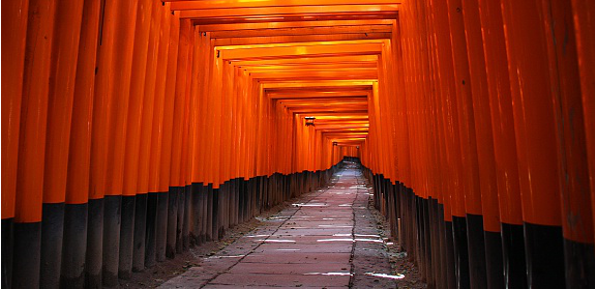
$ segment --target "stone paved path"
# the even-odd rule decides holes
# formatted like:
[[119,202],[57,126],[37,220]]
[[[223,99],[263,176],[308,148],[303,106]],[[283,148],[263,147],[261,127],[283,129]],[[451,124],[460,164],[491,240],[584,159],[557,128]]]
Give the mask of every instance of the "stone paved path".
[[351,164],[335,175],[331,186],[303,195],[296,203],[264,221],[263,225],[237,240],[216,254],[201,261],[197,267],[190,268],[187,272],[164,283],[160,288],[324,288],[396,288],[397,276],[385,276],[391,272],[383,240],[379,235],[374,218],[368,208],[370,190],[360,172]]

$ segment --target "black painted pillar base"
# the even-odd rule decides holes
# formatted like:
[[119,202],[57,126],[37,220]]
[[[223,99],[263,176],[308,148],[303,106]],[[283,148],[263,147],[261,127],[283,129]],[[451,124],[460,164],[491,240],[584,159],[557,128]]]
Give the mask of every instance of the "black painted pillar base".
[[470,287],[476,289],[483,289],[487,287],[486,261],[484,236],[483,219],[483,215],[476,215],[468,213],[466,217],[467,229],[469,263]]
[[454,248],[454,242],[453,223],[450,221],[445,221],[445,235],[446,255],[447,269],[446,267],[447,288],[452,289],[457,289],[456,270]]
[[[151,252],[154,257],[155,242],[154,238],[155,230],[156,200],[154,194],[151,199],[151,204],[150,213],[148,213],[148,194],[136,194],[135,208],[134,229],[133,247],[132,270],[136,272],[143,271],[145,266],[145,260],[147,252]],[[152,229],[151,236],[151,247],[150,251],[147,251],[147,232]],[[150,227],[147,223],[148,219],[148,214],[150,214],[152,218]]]
[[238,223],[243,223],[244,221],[244,213],[243,215],[245,204],[244,206],[245,194],[245,182],[243,178],[238,180],[237,188],[238,192],[238,206],[236,216],[237,214],[237,219]]
[[31,223],[14,223],[13,271],[12,288],[39,288],[40,284],[41,233],[42,227],[41,222],[35,222]]
[[83,288],[85,285],[85,260],[87,249],[87,236],[88,214],[88,203],[83,204],[67,204],[65,208],[63,247],[63,253],[60,283],[60,288]]
[[235,180],[234,185],[234,198],[235,202],[234,206],[233,219],[235,225],[239,224],[240,222],[241,194],[241,188],[242,180],[245,178],[241,177]]
[[434,277],[433,266],[434,262],[433,257],[431,251],[432,248],[431,243],[431,232],[430,228],[431,224],[429,209],[430,200],[423,198],[419,198],[420,204],[420,213],[422,223],[420,224],[423,235],[422,246],[425,258],[423,262],[425,266],[425,274],[428,287],[432,288],[436,288]]
[[253,184],[253,179],[249,179],[245,181],[244,182],[244,191],[243,208],[242,213],[244,222],[246,222],[250,220],[250,215],[251,205],[250,207],[251,201],[251,197],[253,189],[252,182]]
[[408,239],[409,251],[407,252],[412,254],[408,256],[411,261],[415,261],[418,255],[417,248],[418,239],[417,234],[417,226],[416,222],[417,220],[416,199],[415,195],[411,189],[407,188],[406,192],[408,196],[408,203],[407,207],[409,212],[408,217],[409,227]]
[[[158,217],[158,193],[149,193],[145,195],[146,197],[145,205],[144,238],[144,245],[138,245],[138,243],[142,237],[136,238],[137,229],[135,224],[135,239],[134,244],[133,271],[138,272],[143,271],[145,267],[150,267],[156,264],[157,254],[157,221],[161,218],[162,222],[167,223],[167,215],[160,217]],[[138,219],[140,215],[138,210],[142,210],[141,199],[137,197],[137,214],[136,219]],[[140,265],[140,257],[136,256],[139,254],[141,247],[144,251],[142,260],[144,265]]]
[[487,287],[491,289],[501,289],[505,288],[504,277],[503,258],[502,241],[500,232],[494,232],[484,231],[484,238],[486,258]]
[[184,198],[183,213],[179,216],[182,220],[182,227],[181,243],[182,247],[177,247],[178,253],[186,252],[185,251],[189,250],[190,246],[190,228],[191,224],[190,220],[192,215],[191,209],[192,197],[192,186],[187,184],[184,188]]
[[[274,189],[273,184],[274,186],[273,179],[273,175],[267,177],[267,190],[265,207],[266,209],[270,209],[272,205],[273,199],[273,195]],[[299,193],[299,188],[298,191]]]
[[213,216],[213,186],[212,184],[208,184],[206,192],[205,200],[206,202],[206,218],[205,237],[205,241],[211,241],[213,240],[212,236]]
[[227,219],[228,215],[229,217],[228,205],[229,207],[228,198],[229,183],[225,181],[225,183],[221,185],[221,190],[219,190],[219,232],[218,230],[219,239],[222,239],[228,226]]
[[119,248],[120,244],[120,235],[122,204],[122,196],[118,195],[116,196],[105,196],[104,199],[105,202],[104,215],[103,246],[103,268],[102,272],[103,278],[103,287],[114,287],[118,285]]
[[1,254],[2,252],[1,259],[2,266],[1,271],[1,288],[3,289],[12,288],[12,278],[14,242],[14,225],[13,218],[8,218],[6,219],[2,219],[1,224],[1,243],[2,245]]
[[242,211],[242,220],[245,222],[249,220],[249,210],[250,190],[250,184],[251,186],[250,179],[248,180],[244,180],[243,185],[243,190]]
[[448,284],[447,283],[447,263],[446,256],[447,256],[446,252],[447,248],[445,238],[445,230],[444,225],[445,227],[444,210],[444,205],[438,202],[438,214],[437,212],[438,218],[438,233],[437,231],[439,242],[440,247],[439,252],[439,281],[438,288],[447,288]]
[[40,274],[40,288],[60,288],[60,273],[62,258],[62,247],[64,223],[64,213],[65,203],[44,203],[42,211],[42,222],[41,253],[41,257],[40,261],[41,265]]
[[219,210],[219,189],[213,189],[212,192],[212,221],[211,236],[213,241],[217,241],[219,237],[218,236],[219,222],[218,218]]
[[226,204],[225,206],[226,192],[226,185],[225,183],[220,185],[220,187],[218,191],[218,203],[219,207],[217,217],[218,222],[217,233],[217,239],[220,240],[224,231],[225,225],[225,210]]
[[[153,260],[161,262],[166,260],[166,253],[168,232],[169,214],[168,216],[169,198],[169,192],[159,192],[157,193],[149,193],[148,206],[150,208],[156,199],[157,206],[155,220],[155,254]],[[146,267],[152,266],[154,263],[149,263],[148,258],[154,256],[147,252],[145,264]],[[149,233],[150,225],[148,220],[147,223],[147,233]],[[147,244],[147,248],[151,250],[150,244]]]
[[595,253],[593,244],[581,243],[569,240],[570,239],[564,239],[566,278],[566,288],[595,288]]
[[89,208],[88,213],[87,244],[85,270],[85,288],[102,288],[103,245],[104,210],[105,206],[105,201],[102,197],[101,199],[90,199],[88,203]]
[[208,186],[203,185],[200,196],[201,209],[201,214],[200,214],[202,222],[201,223],[200,242],[201,244],[206,242],[207,240],[206,235],[208,224],[208,219],[207,215],[208,213]]
[[455,271],[456,278],[457,284],[457,288],[470,288],[469,265],[468,248],[467,237],[466,218],[453,216],[453,231],[454,243]]
[[230,228],[236,225],[235,217],[236,207],[236,188],[237,178],[235,178],[229,181],[228,195],[229,193],[229,204],[230,202],[229,209],[228,217],[229,219],[229,226]]
[[[185,233],[184,231],[186,226],[186,213],[187,215],[186,206],[186,187],[183,186],[178,188],[178,197],[177,218],[176,241],[176,253],[181,254],[184,249],[184,241]],[[186,236],[187,238],[187,233]]]
[[168,221],[167,232],[166,253],[166,257],[172,259],[175,257],[176,249],[176,236],[178,217],[178,201],[179,197],[178,193],[179,191],[179,187],[170,187],[168,194]]
[[421,279],[426,282],[426,272],[425,264],[423,264],[425,260],[425,250],[423,242],[425,238],[423,230],[423,211],[420,199],[422,199],[418,196],[414,196],[413,201],[413,208],[415,220],[412,228],[416,229],[415,230],[415,258],[415,262],[419,267]]
[[201,192],[202,184],[196,183],[192,183],[191,188],[191,201],[192,207],[191,205],[192,212],[190,220],[191,224],[189,225],[190,229],[189,236],[190,242],[190,246],[196,246],[200,244],[200,232],[202,219],[200,216],[201,211],[200,200],[200,196]]
[[525,254],[525,248],[523,226],[511,224],[501,223],[502,246],[503,250],[504,284],[506,288],[528,288]]
[[122,196],[121,211],[120,237],[119,244],[119,258],[118,277],[122,279],[130,279],[132,272],[133,254],[133,250],[135,227],[136,196]]
[[[250,218],[254,217],[254,216],[258,215],[259,211],[259,207],[257,203],[258,197],[259,185],[259,181],[258,177],[253,177],[252,180],[252,185],[253,183],[252,190],[251,201],[250,205],[251,209],[250,214]],[[285,187],[283,187],[283,190],[285,194]],[[285,182],[285,180],[283,177],[283,182]]]
[[562,232],[562,228],[558,226],[552,226],[538,225],[524,222],[524,227],[526,251],[527,262],[528,284],[529,288],[562,288],[566,287],[565,279],[564,258],[564,250]]
[[256,201],[256,207],[255,212],[258,214],[262,213],[263,208],[262,205],[263,196],[264,188],[264,177],[262,176],[257,176],[259,177],[255,177],[257,181],[258,186],[257,184]]
[[441,251],[443,247],[440,243],[440,233],[439,226],[441,223],[439,213],[440,215],[438,200],[436,199],[431,199],[429,206],[430,219],[431,223],[430,225],[431,235],[431,249],[433,264],[433,270],[435,283],[435,287],[439,288],[442,284],[441,276],[442,272],[441,257]]

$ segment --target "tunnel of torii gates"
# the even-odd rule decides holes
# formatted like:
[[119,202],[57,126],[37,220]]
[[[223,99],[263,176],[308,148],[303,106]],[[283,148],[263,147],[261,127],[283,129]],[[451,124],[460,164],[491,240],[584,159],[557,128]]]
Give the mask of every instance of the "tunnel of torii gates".
[[149,0],[2,0],[2,202],[2,288],[113,287],[122,279],[206,241],[219,239],[226,229],[294,196],[327,185],[343,159],[361,161],[365,176],[374,184],[374,204],[389,219],[393,235],[419,268],[428,286],[445,288],[518,287],[595,287],[594,218],[595,184],[595,0],[246,0],[162,1]]

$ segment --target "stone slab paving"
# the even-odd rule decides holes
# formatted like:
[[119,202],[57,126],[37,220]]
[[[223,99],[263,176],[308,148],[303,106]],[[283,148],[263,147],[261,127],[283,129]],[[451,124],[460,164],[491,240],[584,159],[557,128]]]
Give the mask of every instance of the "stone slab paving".
[[204,288],[208,289],[235,288],[316,288],[320,289],[373,288],[396,288],[397,282],[396,277],[390,275],[390,266],[387,255],[385,242],[379,234],[375,220],[368,207],[371,196],[360,171],[353,164],[334,175],[331,186],[303,195],[296,203],[264,221],[264,225],[250,232],[214,255],[200,261],[198,265],[162,284],[159,288]]

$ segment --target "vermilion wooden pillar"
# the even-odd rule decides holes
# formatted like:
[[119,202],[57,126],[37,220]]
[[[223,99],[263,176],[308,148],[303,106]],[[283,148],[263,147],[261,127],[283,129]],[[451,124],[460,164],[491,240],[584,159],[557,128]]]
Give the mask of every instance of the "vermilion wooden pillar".
[[450,37],[450,28],[446,3],[445,1],[433,1],[431,6],[432,10],[431,26],[435,27],[436,44],[436,59],[437,79],[440,88],[439,93],[440,93],[438,102],[441,113],[438,123],[444,133],[444,155],[446,182],[444,195],[445,199],[445,223],[444,227],[445,243],[446,283],[445,287],[453,288],[456,287],[454,248],[453,239],[453,220],[459,220],[460,217],[464,217],[464,204],[458,200],[461,191],[459,179],[460,177],[460,152],[458,132],[458,120],[456,114],[456,95],[454,79],[452,53]]
[[[180,182],[180,175],[182,152],[182,146],[184,122],[184,114],[186,106],[186,95],[188,76],[188,70],[191,64],[188,62],[189,56],[192,52],[192,44],[191,39],[192,25],[190,20],[185,20],[180,22],[180,31],[178,59],[175,88],[174,105],[171,144],[171,157],[169,173],[170,179],[168,191],[167,228],[167,236],[163,242],[158,237],[157,244],[157,261],[163,260],[165,256],[172,258],[175,254],[176,242],[177,218],[178,194],[179,189],[182,185]],[[159,247],[163,244],[163,248]]]
[[556,126],[553,107],[551,100],[553,86],[549,78],[550,65],[548,61],[546,36],[542,24],[545,16],[541,6],[541,1],[536,0],[524,1],[502,0],[504,30],[509,63],[508,67],[511,86],[521,194],[527,262],[528,287],[565,287],[563,244],[561,221],[560,197],[559,190],[557,146],[556,142],[544,142],[544,140],[556,140]]
[[107,178],[108,156],[109,143],[112,139],[110,135],[110,123],[111,105],[113,97],[112,91],[114,84],[113,72],[114,68],[115,33],[118,11],[117,1],[106,1],[100,13],[103,23],[100,28],[101,32],[98,36],[97,62],[96,66],[93,107],[91,158],[88,227],[86,267],[86,286],[90,288],[97,288],[102,287],[103,249],[104,232],[105,200]]
[[[171,30],[174,26],[179,30],[179,21],[171,12],[167,2],[164,6],[162,2],[159,12],[162,18],[159,27],[159,45],[156,49],[157,57],[157,61],[155,68],[157,72],[154,86],[155,92],[154,94],[153,115],[151,127],[150,150],[149,155],[150,161],[148,165],[146,190],[148,191],[147,202],[147,216],[146,231],[149,236],[151,231],[156,234],[160,241],[156,257],[160,261],[164,256],[165,244],[161,243],[166,235],[166,223],[167,219],[165,210],[167,202],[167,197],[165,187],[159,189],[160,180],[164,178],[169,181],[168,174],[163,175],[159,175],[158,171],[163,164],[161,158],[161,154],[164,130],[163,132],[164,117],[163,112],[166,93],[166,81],[167,65],[170,53],[172,32],[179,33]],[[145,259],[153,256],[152,251],[152,247],[147,239],[145,243],[146,247],[151,246],[151,251],[145,251]],[[142,258],[138,258],[137,264],[140,268]],[[139,184],[140,189],[144,189],[145,184]],[[152,220],[155,220],[155,224],[151,223]],[[150,258],[148,262],[154,262]],[[143,264],[147,265],[146,259]],[[175,74],[170,76],[174,78]],[[173,88],[170,88],[174,94]],[[178,60],[174,60],[176,64]]]
[[[486,261],[486,283],[481,285],[491,288],[504,288],[504,279],[502,259],[502,250],[500,234],[500,220],[498,208],[498,199],[496,177],[496,171],[492,130],[492,125],[484,50],[484,45],[482,37],[478,0],[462,0],[462,6],[466,32],[467,52],[469,63],[470,80],[472,84],[471,91],[472,95],[478,163],[477,169],[479,174],[482,210],[484,244]],[[481,238],[476,235],[476,242],[480,242]]]
[[[514,124],[506,48],[500,2],[481,0],[478,2],[482,29],[482,38],[484,42],[484,47],[487,82],[489,93],[495,161],[495,169],[498,192],[498,198],[501,228],[501,234],[503,253],[503,270],[505,286],[511,288],[521,288],[526,287],[526,271],[524,237],[522,229],[522,211],[520,202],[520,196]],[[489,242],[498,243],[493,239],[485,238]]]
[[129,110],[126,125],[127,127],[123,184],[123,190],[122,194],[124,199],[134,199],[135,203],[134,208],[128,207],[129,216],[135,218],[130,218],[125,222],[127,226],[126,233],[126,237],[122,240],[121,245],[119,268],[119,274],[123,278],[130,277],[135,259],[133,259],[133,252],[137,247],[133,246],[137,231],[140,226],[137,226],[138,222],[142,222],[144,232],[144,219],[140,216],[147,211],[143,209],[142,204],[146,209],[146,192],[137,191],[138,187],[139,162],[139,155],[141,143],[140,136],[141,132],[142,114],[144,106],[145,78],[147,71],[147,54],[149,43],[149,36],[152,12],[159,13],[156,11],[152,11],[154,5],[149,1],[139,1],[136,22],[136,30],[134,42],[134,49],[132,57],[132,70],[130,90]]
[[64,230],[65,193],[67,178],[68,156],[70,142],[71,122],[73,109],[74,87],[77,65],[83,6],[83,2],[58,1],[56,5],[56,16],[54,36],[52,47],[52,63],[48,105],[47,134],[44,178],[42,230],[40,288],[60,288],[60,276]]
[[[194,26],[192,33],[195,45],[193,54],[191,82],[189,87],[191,96],[190,103],[190,123],[188,129],[188,139],[189,145],[187,149],[188,158],[186,176],[186,201],[192,202],[192,212],[186,213],[184,215],[192,218],[185,220],[183,234],[188,236],[187,241],[185,236],[183,246],[186,247],[198,240],[198,209],[200,200],[202,193],[198,188],[203,186],[201,176],[203,172],[199,171],[200,164],[205,162],[201,155],[200,147],[202,128],[204,128],[204,123],[200,121],[203,114],[200,113],[204,107],[203,103],[206,98],[202,90],[204,90],[208,73],[208,59],[207,48],[209,43],[206,36],[201,34],[197,26]],[[191,208],[186,204],[187,211]],[[185,232],[188,228],[188,234]],[[200,216],[200,220],[204,219]],[[189,189],[188,185],[192,186]]]
[[27,27],[27,41],[25,55],[20,128],[19,147],[19,161],[17,173],[14,236],[14,246],[13,275],[12,288],[39,288],[41,232],[44,172],[44,165],[46,144],[47,120],[49,89],[51,70],[51,54],[53,41],[56,5],[55,1],[30,1],[29,6],[29,13]]
[[580,84],[584,118],[585,136],[586,142],[585,142],[587,154],[591,197],[591,210],[595,218],[595,120],[594,116],[595,114],[595,82],[592,81],[594,77],[592,68],[595,63],[595,40],[590,36],[590,32],[595,28],[595,5],[592,1],[574,0],[572,3],[574,26],[577,49]]
[[85,284],[87,247],[87,238],[89,214],[90,162],[91,158],[93,109],[96,59],[99,29],[100,9],[100,0],[85,1],[83,9],[80,40],[78,50],[78,60],[76,72],[76,81],[74,85],[74,96],[69,148],[66,190],[66,206],[64,216],[64,232],[63,249],[69,249],[63,252],[60,285],[65,288],[83,288]]
[[[146,49],[145,65],[146,73],[143,78],[139,80],[139,90],[143,91],[142,110],[139,114],[140,121],[137,135],[139,139],[138,158],[138,177],[134,182],[135,194],[137,194],[136,217],[146,216],[146,222],[134,223],[141,228],[139,233],[135,227],[135,239],[142,243],[147,247],[147,243],[142,241],[142,227],[146,229],[145,238],[148,232],[156,233],[157,206],[163,214],[165,197],[158,206],[159,198],[149,187],[150,182],[149,171],[154,162],[158,162],[152,154],[153,149],[153,124],[156,119],[154,114],[159,108],[155,106],[158,93],[156,87],[158,74],[163,72],[158,69],[158,64],[162,61],[158,57],[163,56],[161,50],[161,43],[169,40],[164,37],[165,27],[168,20],[168,10],[161,3],[149,2],[151,7],[150,20],[150,29],[146,28],[149,36],[142,34],[142,38],[147,37],[149,45]],[[155,237],[155,246],[156,252],[155,256],[144,254],[144,261],[137,250],[133,261],[135,269],[141,268],[145,264],[152,265],[157,260],[165,259],[165,247],[164,234]],[[178,207],[170,208],[174,214]],[[168,219],[164,218],[163,222]],[[153,249],[151,244],[150,249]]]
[[478,161],[472,95],[472,85],[469,69],[469,64],[465,36],[468,32],[465,26],[462,1],[456,1],[448,0],[448,11],[450,26],[450,31],[453,54],[455,81],[455,86],[457,93],[457,100],[461,145],[461,156],[463,164],[462,172],[465,207],[466,211],[466,232],[469,254],[469,270],[470,288],[481,288],[486,287],[485,258],[484,252],[483,229]]
[[574,29],[572,6],[568,1],[549,1],[541,3],[545,19],[543,25],[545,32],[550,68],[549,74],[552,85],[551,101],[553,105],[556,128],[561,207],[564,242],[564,250],[566,287],[571,288],[589,288],[595,286],[595,260],[593,228],[591,202],[589,178],[588,160],[582,99],[579,72],[579,60],[577,52],[577,36]]
[[2,254],[2,274],[1,288],[12,288],[12,279],[13,259],[15,203],[16,195],[20,124],[23,84],[23,75],[25,59],[25,48],[27,36],[27,30],[29,1],[4,1],[2,5],[2,54],[3,61],[2,66],[2,87],[4,94],[2,98],[2,127],[1,131],[2,137],[2,187],[1,191],[2,199]]
[[125,235],[129,233],[129,221],[127,217],[124,218],[124,224],[120,224],[122,220],[122,215],[129,216],[129,207],[133,209],[134,200],[130,198],[122,198],[122,193],[125,149],[126,141],[126,123],[128,114],[132,58],[138,1],[125,2],[118,2],[115,32],[113,43],[115,48],[112,60],[113,64],[113,71],[109,72],[113,78],[113,85],[108,93],[114,96],[111,102],[108,106],[110,122],[109,129],[109,138],[110,142],[107,152],[107,159],[109,163],[106,172],[107,181],[105,191],[105,204],[103,252],[103,283],[107,286],[117,285],[121,230],[124,229]]
[[[183,239],[185,231],[186,201],[186,186],[188,183],[188,177],[189,149],[189,131],[191,112],[191,100],[192,96],[191,87],[192,81],[190,78],[185,85],[185,104],[182,116],[183,120],[182,127],[182,143],[180,155],[181,160],[180,161],[179,178],[176,183],[180,185],[177,189],[177,212],[176,216],[177,224],[175,239],[175,249],[175,253],[181,253],[183,249]],[[194,44],[192,49],[190,51],[188,62],[192,65],[196,51],[196,43],[194,43],[194,28],[192,28],[189,37],[189,41]],[[191,65],[187,67],[187,73],[190,77],[193,74],[194,66]]]
[[[151,206],[156,206],[156,211],[155,216],[148,215],[147,224],[147,230],[145,258],[145,266],[149,267],[154,265],[155,261],[161,261],[165,260],[168,222],[168,194],[171,182],[170,169],[171,171],[173,140],[173,126],[176,119],[174,112],[177,101],[176,81],[182,76],[178,74],[178,64],[186,61],[178,59],[181,50],[179,45],[181,38],[181,24],[178,11],[170,19],[171,23],[170,44],[167,72],[167,79],[165,87],[165,93],[163,133],[163,142],[160,163],[160,169],[159,186],[157,196],[157,203],[154,205],[148,202],[147,210],[151,209]],[[151,227],[151,222],[154,218],[155,227]]]

